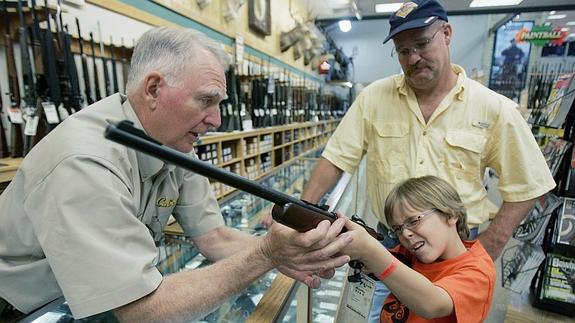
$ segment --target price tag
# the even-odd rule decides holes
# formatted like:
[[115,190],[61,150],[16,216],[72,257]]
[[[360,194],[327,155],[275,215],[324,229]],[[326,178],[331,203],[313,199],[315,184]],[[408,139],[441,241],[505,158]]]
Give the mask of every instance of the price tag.
[[68,111],[63,105],[62,102],[58,107],[58,112],[63,122],[66,118],[70,116],[69,112]]
[[277,109],[275,108],[273,108],[271,114],[275,116],[276,114],[277,116]]
[[11,123],[20,124],[22,124],[24,121],[22,116],[22,112],[20,109],[16,108],[9,108],[8,111],[9,116]]
[[372,300],[375,290],[375,281],[366,275],[362,273],[362,278],[360,282],[348,284],[348,293],[346,303],[346,307],[360,316],[365,319],[369,318],[369,314],[371,307]]
[[42,106],[44,110],[47,120],[48,124],[56,124],[60,122],[56,108],[53,102],[41,102]]
[[229,116],[233,115],[232,105],[229,103],[226,105],[227,109],[228,115],[231,115]]
[[27,119],[27,120],[24,132],[26,136],[35,136],[36,134],[39,118],[38,116],[34,116]]

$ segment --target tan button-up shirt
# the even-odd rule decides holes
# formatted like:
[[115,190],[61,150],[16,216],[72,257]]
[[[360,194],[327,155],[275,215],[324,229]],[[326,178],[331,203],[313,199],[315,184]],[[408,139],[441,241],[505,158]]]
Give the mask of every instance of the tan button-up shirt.
[[487,221],[489,217],[486,191],[483,185],[483,177],[486,166],[494,169],[499,176],[499,190],[504,201],[513,202],[524,201],[540,196],[554,188],[555,183],[541,152],[528,126],[516,108],[517,104],[503,96],[466,77],[464,69],[454,64],[453,69],[458,75],[457,83],[440,104],[426,123],[423,117],[415,95],[401,74],[377,81],[364,89],[345,116],[326,146],[323,156],[345,172],[353,172],[363,156],[367,153],[367,189],[369,201],[376,216],[385,224],[384,207],[385,198],[397,183],[407,178],[432,175],[445,179],[457,189],[468,211],[468,225],[473,227]]

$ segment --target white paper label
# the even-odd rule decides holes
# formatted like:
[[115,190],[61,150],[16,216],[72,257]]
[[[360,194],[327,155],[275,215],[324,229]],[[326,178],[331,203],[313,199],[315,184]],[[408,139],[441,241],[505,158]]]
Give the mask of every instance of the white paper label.
[[22,124],[24,121],[22,117],[22,112],[20,109],[16,108],[9,108],[8,111],[9,116],[11,123],[20,124]]
[[38,116],[33,116],[35,117],[28,118],[26,124],[24,133],[28,136],[35,136],[36,134],[39,118]]
[[366,275],[362,273],[362,278],[360,282],[354,283],[348,283],[348,293],[346,303],[346,307],[365,319],[367,319],[371,308],[371,304],[372,300],[375,290],[375,281]]
[[53,102],[41,102],[42,106],[44,110],[47,120],[48,124],[55,124],[59,123],[59,120],[56,108]]

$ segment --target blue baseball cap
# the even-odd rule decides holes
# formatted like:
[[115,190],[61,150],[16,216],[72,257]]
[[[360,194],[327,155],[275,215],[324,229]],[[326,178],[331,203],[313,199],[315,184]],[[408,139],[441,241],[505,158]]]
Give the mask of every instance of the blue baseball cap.
[[438,1],[434,0],[411,0],[403,3],[403,5],[390,17],[389,22],[391,27],[389,35],[385,39],[383,43],[385,43],[399,33],[406,30],[427,27],[438,19],[448,21],[446,11]]

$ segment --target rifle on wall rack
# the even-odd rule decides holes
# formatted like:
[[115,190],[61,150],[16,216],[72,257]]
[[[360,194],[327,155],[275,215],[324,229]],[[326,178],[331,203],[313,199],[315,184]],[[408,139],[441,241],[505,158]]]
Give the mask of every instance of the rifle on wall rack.
[[89,32],[90,39],[91,55],[93,68],[94,80],[95,97],[95,101],[98,101],[102,99],[102,98],[99,85],[99,81],[98,70],[96,62],[95,47],[94,43],[93,32]]
[[110,56],[111,56],[110,60],[112,67],[112,73],[113,89],[113,93],[117,93],[119,92],[119,88],[117,74],[116,59],[115,61],[114,53],[115,49],[112,36],[110,36]]
[[87,104],[90,105],[95,102],[92,96],[88,68],[87,57],[84,51],[83,44],[83,38],[81,33],[79,20],[76,16],[75,20],[78,34],[78,40],[81,60],[82,70],[84,85],[84,92],[86,99]]
[[105,87],[105,96],[108,96],[112,94],[112,93],[110,85],[110,80],[108,68],[107,59],[105,54],[103,41],[100,23],[98,20],[97,24],[99,39],[100,52],[103,68],[104,79]]
[[3,0],[3,11],[5,26],[4,43],[5,47],[8,81],[9,106],[7,108],[10,121],[10,148],[12,157],[19,157],[23,156],[23,132],[22,123],[23,125],[22,112],[20,106],[20,91],[18,81],[18,75],[15,60],[11,32],[9,15],[7,9],[7,0]]

